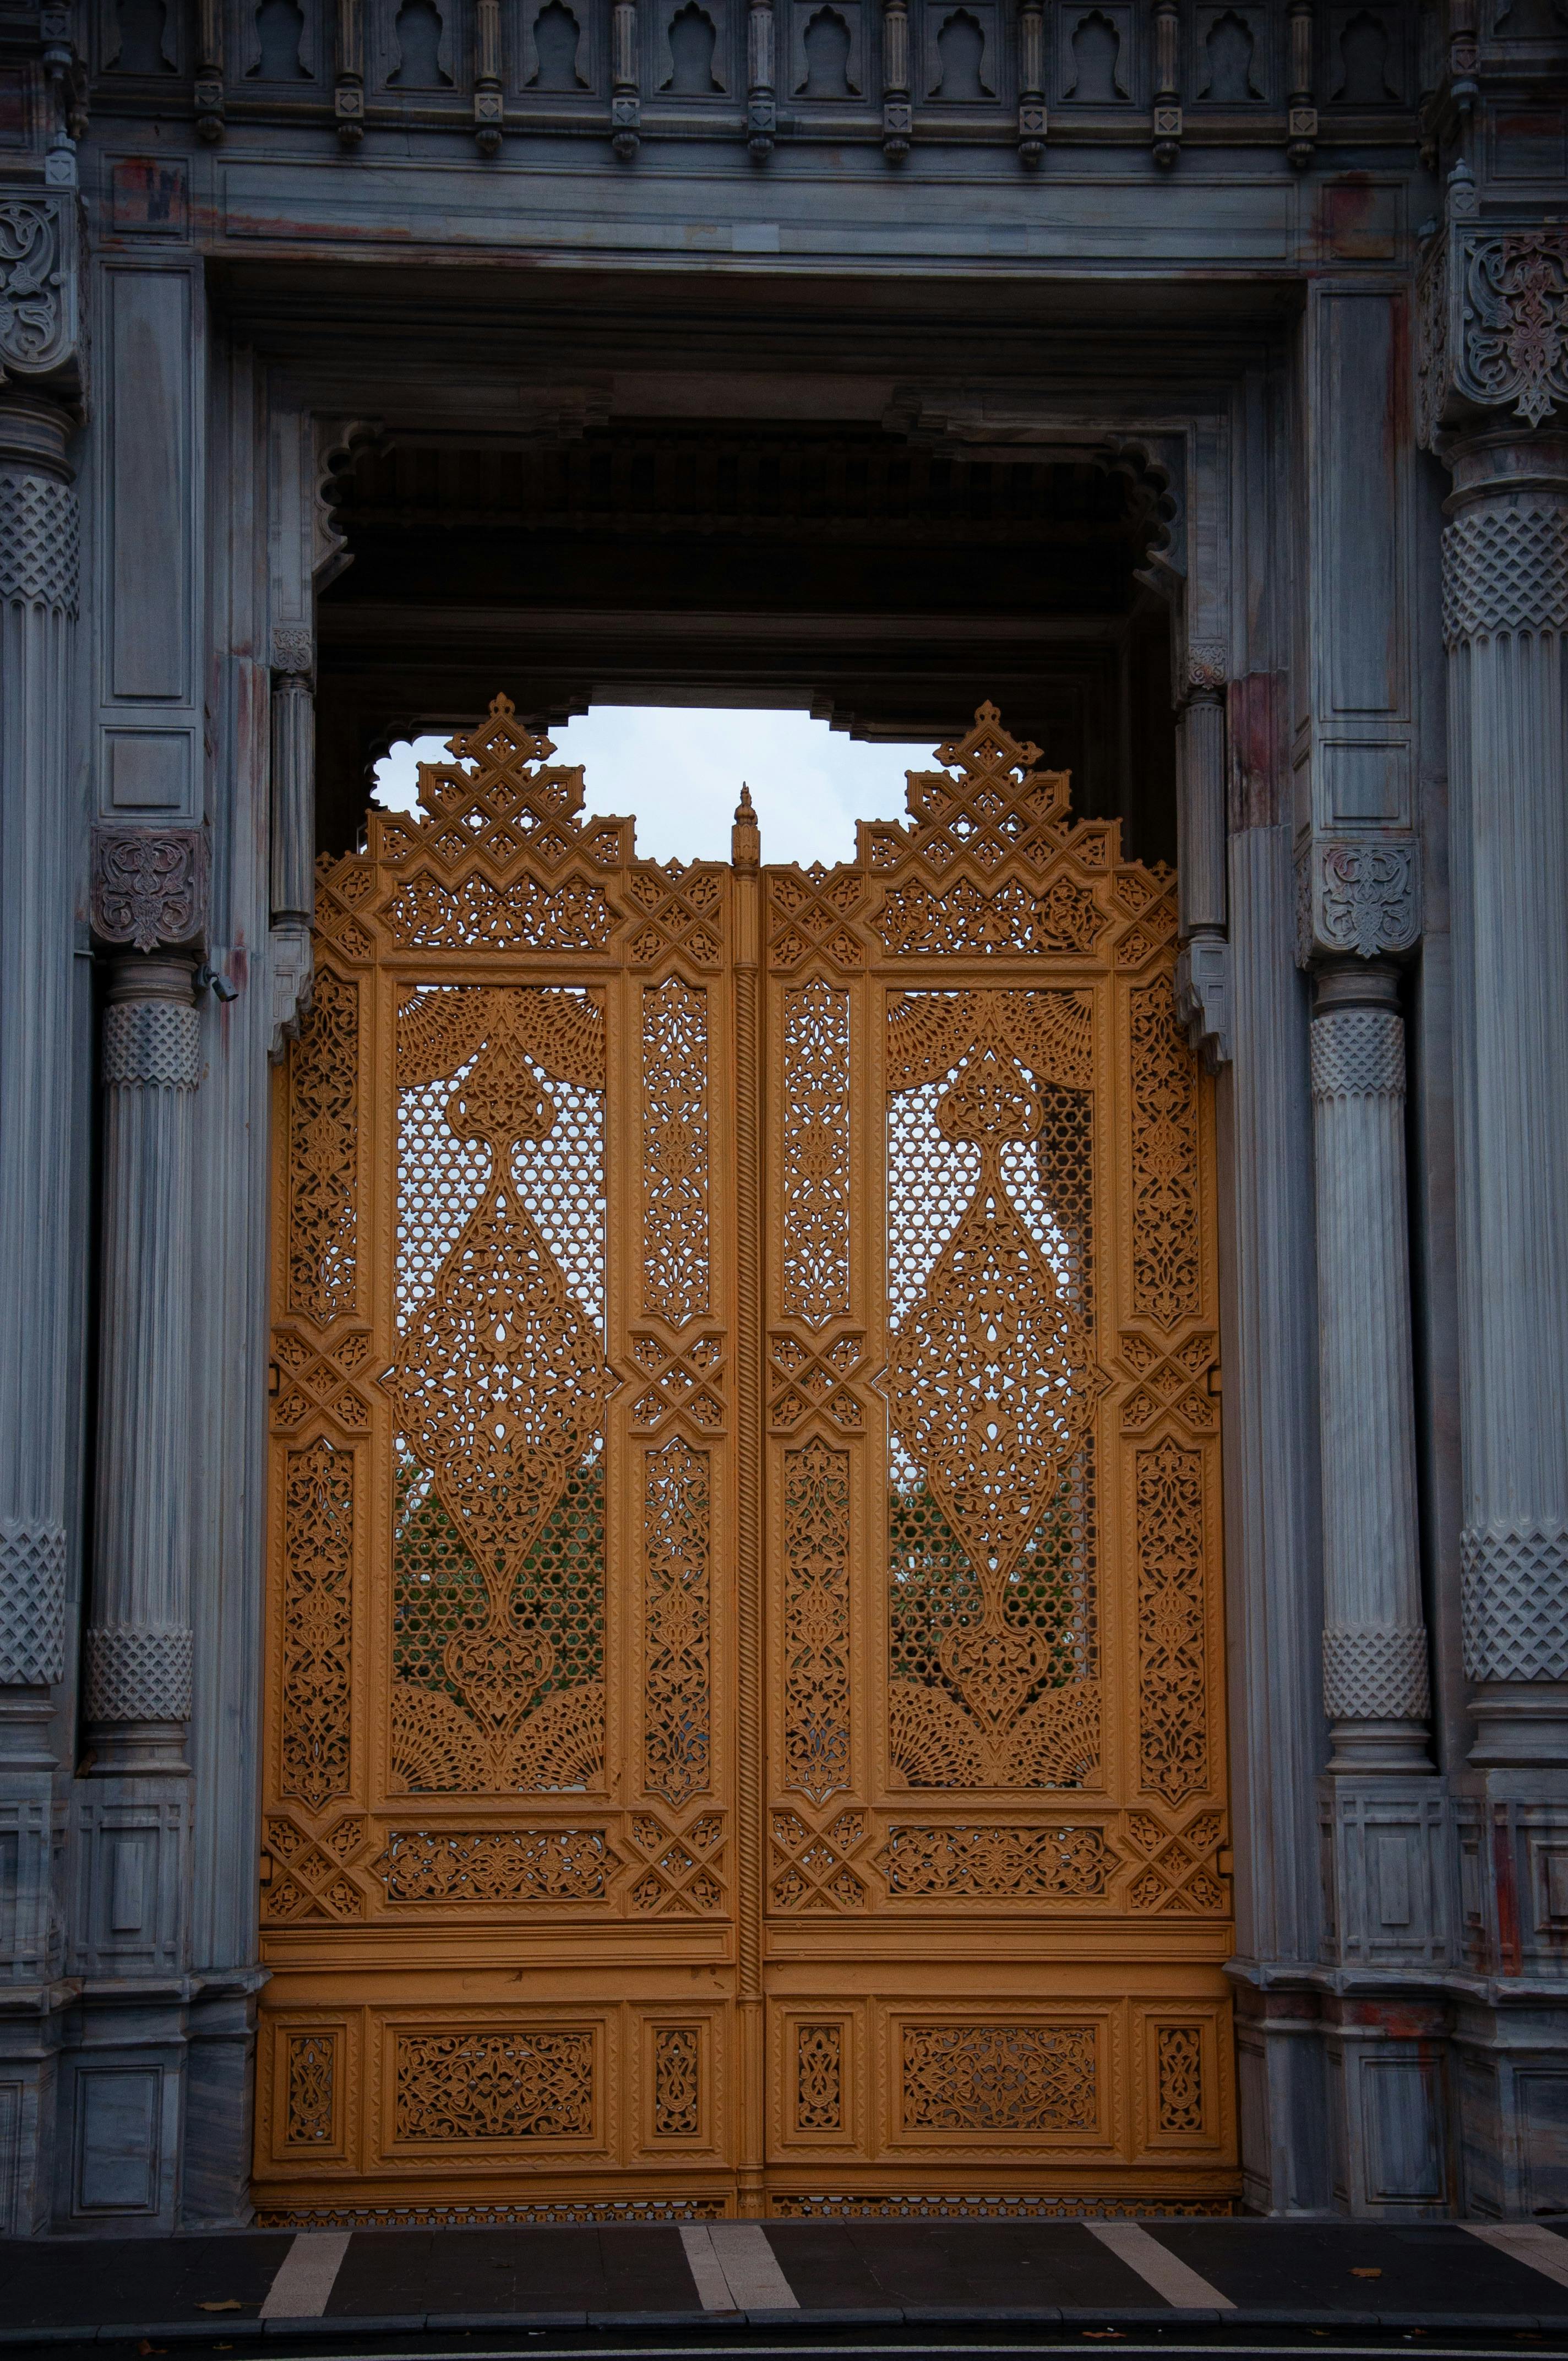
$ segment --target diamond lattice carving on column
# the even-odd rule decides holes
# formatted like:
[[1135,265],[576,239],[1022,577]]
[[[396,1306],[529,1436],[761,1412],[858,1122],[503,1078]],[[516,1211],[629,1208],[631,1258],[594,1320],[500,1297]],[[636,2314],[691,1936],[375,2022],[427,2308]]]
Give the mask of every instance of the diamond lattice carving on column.
[[0,1686],[49,1685],[60,1679],[63,1672],[63,1623],[66,1581],[66,1537],[62,1528],[40,1521],[0,1520]]

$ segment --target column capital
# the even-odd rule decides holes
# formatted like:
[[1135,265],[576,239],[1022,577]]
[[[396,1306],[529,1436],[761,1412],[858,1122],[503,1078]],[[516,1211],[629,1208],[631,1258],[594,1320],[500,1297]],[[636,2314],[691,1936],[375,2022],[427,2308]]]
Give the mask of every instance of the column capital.
[[[203,829],[94,828],[92,850],[91,913],[93,934],[101,944],[116,948],[132,945],[138,953],[150,954],[159,946],[198,945],[204,935],[207,912],[208,859],[206,839]],[[126,977],[142,971],[135,961],[116,961],[111,996],[170,996],[169,992],[150,983],[144,992],[118,991],[122,968]]]
[[1445,457],[1452,435],[1482,423],[1502,424],[1508,416],[1527,433],[1561,410],[1568,413],[1568,222],[1549,220],[1530,225],[1482,225],[1453,218],[1430,240],[1419,278],[1418,432],[1424,446]]
[[1299,848],[1297,857],[1298,921],[1297,961],[1304,969],[1350,960],[1365,963],[1398,957],[1414,950],[1421,932],[1420,850],[1413,835],[1371,834],[1343,837],[1314,833]]
[[77,203],[74,195],[47,196],[7,194],[0,204],[0,370],[6,379],[47,380],[69,399],[78,391],[80,374],[79,229]]

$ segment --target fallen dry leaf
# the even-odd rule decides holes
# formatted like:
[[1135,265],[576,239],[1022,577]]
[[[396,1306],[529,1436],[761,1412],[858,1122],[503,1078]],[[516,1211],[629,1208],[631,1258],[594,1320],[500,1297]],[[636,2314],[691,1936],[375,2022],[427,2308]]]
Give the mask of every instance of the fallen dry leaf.
[[236,2312],[243,2308],[241,2301],[236,2298],[218,2301],[203,2301],[196,2307],[206,2312]]
[[1381,2267],[1352,2267],[1351,2275],[1363,2279],[1376,2279],[1382,2276]]

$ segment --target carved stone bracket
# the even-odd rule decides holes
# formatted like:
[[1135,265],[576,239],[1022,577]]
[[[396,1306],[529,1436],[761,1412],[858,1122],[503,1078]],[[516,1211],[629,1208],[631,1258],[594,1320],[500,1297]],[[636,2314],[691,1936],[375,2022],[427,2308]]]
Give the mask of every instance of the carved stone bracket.
[[201,941],[207,917],[208,855],[204,831],[196,829],[162,830],[104,828],[93,830],[91,899],[92,925],[101,943],[148,952],[160,946],[186,946]]
[[313,982],[313,939],[307,927],[273,926],[269,932],[271,984],[269,1056],[275,1062],[283,1056],[288,1040],[298,1037],[301,1022],[311,1007]]
[[1231,1060],[1231,1004],[1230,946],[1223,937],[1212,935],[1196,938],[1179,950],[1173,982],[1176,1013],[1192,1049],[1202,1058],[1207,1070],[1212,1072]]
[[1435,450],[1443,429],[1475,422],[1476,412],[1503,411],[1533,428],[1568,400],[1568,223],[1510,230],[1492,230],[1454,224],[1432,241],[1420,274],[1418,425],[1423,445]]
[[1303,968],[1323,959],[1351,956],[1370,960],[1409,952],[1419,939],[1420,929],[1419,853],[1415,840],[1369,837],[1345,840],[1313,838],[1298,856],[1298,960]]
[[9,200],[0,203],[0,380],[45,377],[64,370],[75,360],[79,340],[78,247],[73,199]]

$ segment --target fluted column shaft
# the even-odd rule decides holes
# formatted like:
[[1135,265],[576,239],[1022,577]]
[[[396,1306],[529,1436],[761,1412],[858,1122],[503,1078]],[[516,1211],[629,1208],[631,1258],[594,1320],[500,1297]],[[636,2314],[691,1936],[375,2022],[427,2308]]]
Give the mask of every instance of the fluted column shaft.
[[1420,1571],[1405,1145],[1405,1047],[1396,974],[1386,967],[1356,961],[1319,973],[1311,1033],[1311,1073],[1316,1172],[1324,1598],[1323,1669],[1325,1710],[1333,1725],[1333,1770],[1406,1772],[1425,1767],[1430,1691]]
[[62,1677],[69,1443],[69,1362],[73,1252],[69,1229],[71,962],[73,921],[70,702],[78,583],[78,506],[64,456],[68,423],[55,406],[31,394],[0,394],[0,775],[5,819],[0,837],[0,1756],[31,1760],[40,1745],[49,1686]]
[[1461,1548],[1465,1668],[1475,1684],[1476,1762],[1568,1762],[1568,436],[1489,434],[1458,445],[1448,453],[1455,480],[1443,550],[1444,628],[1449,675],[1455,952],[1464,1511]]
[[95,1569],[87,1660],[87,1707],[98,1773],[179,1766],[191,1690],[190,1566],[190,1362],[192,1303],[191,1235],[192,1097],[200,1075],[200,1028],[190,960],[133,956],[115,962],[104,1022],[103,1235]]

